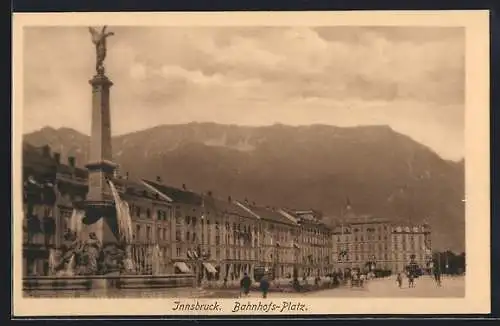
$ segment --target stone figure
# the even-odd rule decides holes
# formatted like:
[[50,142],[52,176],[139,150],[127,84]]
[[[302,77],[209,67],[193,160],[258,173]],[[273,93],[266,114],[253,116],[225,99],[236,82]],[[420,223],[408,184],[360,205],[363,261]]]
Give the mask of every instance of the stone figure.
[[92,41],[96,48],[96,71],[101,74],[105,73],[104,72],[104,68],[103,63],[106,56],[107,49],[106,46],[106,38],[115,34],[112,32],[106,32],[107,26],[105,26],[99,31],[93,27],[89,27],[89,30],[92,36]]
[[126,257],[125,249],[124,251],[120,245],[114,244],[109,244],[102,249],[100,260],[100,270],[101,274],[118,273],[126,272],[125,267],[124,261]]
[[[65,236],[66,243],[63,250],[62,255],[55,264],[54,271],[59,274],[72,275],[103,275],[116,272],[121,273],[133,273],[133,264],[130,253],[119,244],[112,244],[102,245],[94,232],[90,233],[88,239],[82,240],[78,239],[76,233],[68,230]],[[74,260],[74,267],[72,263]]]
[[78,268],[77,275],[94,275],[99,274],[99,268],[98,261],[100,257],[101,251],[101,244],[97,237],[93,232],[89,234],[89,238],[83,242],[79,256],[77,264]]

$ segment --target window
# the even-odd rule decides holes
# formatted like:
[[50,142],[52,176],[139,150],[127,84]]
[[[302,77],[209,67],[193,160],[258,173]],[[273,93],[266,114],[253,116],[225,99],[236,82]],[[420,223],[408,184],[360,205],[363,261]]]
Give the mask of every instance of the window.
[[189,242],[190,238],[190,234],[191,235],[189,231],[187,231],[186,234],[186,238]]
[[148,226],[146,228],[146,234],[147,240],[151,240],[152,237],[151,228],[152,227]]
[[180,257],[181,255],[181,248],[177,247],[179,248],[176,248],[176,253],[177,257]]
[[139,240],[141,239],[141,227],[138,223],[136,226],[136,239]]
[[146,218],[150,219],[151,217],[151,212],[149,208],[147,208],[146,211]]
[[181,233],[178,229],[176,232],[176,241],[182,241]]
[[139,217],[140,217],[141,213],[141,211],[140,207],[136,207],[136,216]]
[[163,229],[159,228],[157,230],[157,240],[163,240],[163,236],[162,238],[163,235],[162,230]]
[[162,230],[163,236],[163,240],[167,240],[167,230],[165,229]]

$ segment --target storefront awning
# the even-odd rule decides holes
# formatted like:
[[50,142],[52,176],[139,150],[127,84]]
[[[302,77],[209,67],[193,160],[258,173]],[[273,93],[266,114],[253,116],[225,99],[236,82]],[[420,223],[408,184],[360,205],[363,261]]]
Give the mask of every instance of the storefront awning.
[[189,267],[188,267],[186,263],[182,262],[175,262],[174,265],[174,267],[178,268],[182,273],[191,273],[191,271]]
[[204,262],[203,265],[209,273],[213,273],[213,274],[217,273],[217,271],[213,265],[207,262]]

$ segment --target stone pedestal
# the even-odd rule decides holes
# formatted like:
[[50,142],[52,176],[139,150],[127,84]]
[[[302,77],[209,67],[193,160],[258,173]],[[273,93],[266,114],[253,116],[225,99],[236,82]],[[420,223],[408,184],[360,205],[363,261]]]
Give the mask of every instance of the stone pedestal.
[[117,244],[118,228],[116,217],[116,213],[110,188],[107,179],[112,177],[113,173],[116,168],[116,164],[112,162],[111,133],[110,102],[110,87],[114,84],[102,73],[98,73],[89,82],[92,87],[92,114],[90,148],[90,153],[89,162],[86,166],[89,172],[88,181],[88,192],[86,200],[83,204],[86,213],[83,222],[82,236],[85,240],[91,232],[95,233],[97,237],[104,247],[109,244]]

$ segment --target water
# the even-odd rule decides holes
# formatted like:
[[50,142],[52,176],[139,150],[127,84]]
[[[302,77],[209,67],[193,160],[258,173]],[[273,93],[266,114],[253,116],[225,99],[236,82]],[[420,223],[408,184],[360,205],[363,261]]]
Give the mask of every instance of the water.
[[72,215],[70,221],[70,229],[77,234],[78,234],[82,231],[83,217],[85,216],[85,212],[82,210],[73,209]]
[[75,255],[73,254],[70,259],[66,266],[64,273],[65,276],[72,276],[74,275],[75,259]]
[[117,215],[117,219],[119,232],[122,238],[125,243],[129,243],[133,240],[132,221],[130,216],[130,212],[129,207],[127,202],[122,200],[121,199],[117,190],[114,184],[110,180],[109,182],[110,188],[112,193],[115,204]]
[[50,275],[54,275],[55,273],[55,269],[57,265],[57,261],[58,261],[56,257],[56,253],[54,249],[50,249],[49,254],[48,261],[49,267],[49,271]]
[[157,275],[161,274],[162,270],[161,271],[163,264],[163,257],[158,244],[153,247],[152,256],[152,262],[153,264],[152,269],[153,275]]

